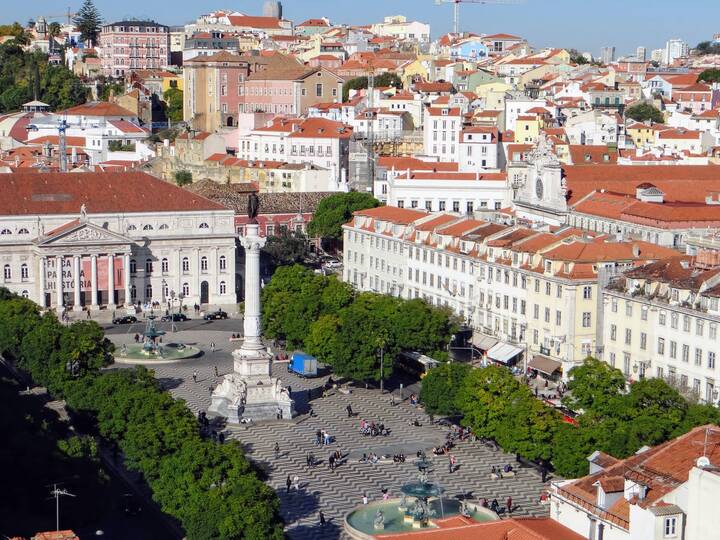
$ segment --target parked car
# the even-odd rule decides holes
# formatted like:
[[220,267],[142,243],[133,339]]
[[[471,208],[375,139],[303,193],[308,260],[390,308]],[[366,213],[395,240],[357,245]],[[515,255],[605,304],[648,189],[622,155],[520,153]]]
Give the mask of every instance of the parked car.
[[206,313],[203,317],[206,320],[211,320],[226,319],[228,318],[228,314],[219,308],[218,310],[211,312]]
[[161,321],[166,322],[171,321],[175,322],[186,321],[190,319],[184,314],[182,313],[174,313],[170,315],[166,315],[161,317]]
[[137,318],[133,316],[127,315],[125,316],[115,318],[112,320],[112,324],[116,325],[125,324],[130,324],[135,323],[137,322]]
[[335,269],[340,268],[343,266],[341,261],[337,260],[329,260],[324,263],[325,268]]

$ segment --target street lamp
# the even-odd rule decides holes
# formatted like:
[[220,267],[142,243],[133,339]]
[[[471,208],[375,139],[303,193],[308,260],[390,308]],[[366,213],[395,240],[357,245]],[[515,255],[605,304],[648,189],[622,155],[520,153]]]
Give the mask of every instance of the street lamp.
[[377,338],[377,344],[380,350],[380,391],[382,395],[384,392],[384,348],[387,342],[387,336],[385,332],[381,331]]

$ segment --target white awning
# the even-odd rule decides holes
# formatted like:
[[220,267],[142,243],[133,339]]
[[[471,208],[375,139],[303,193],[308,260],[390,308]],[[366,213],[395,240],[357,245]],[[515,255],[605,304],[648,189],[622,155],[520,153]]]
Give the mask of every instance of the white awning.
[[498,340],[489,336],[482,334],[474,334],[472,340],[472,344],[477,348],[484,351],[488,351],[498,343]]
[[509,363],[513,358],[523,352],[522,348],[506,343],[498,343],[489,350],[487,353],[489,359],[505,364]]

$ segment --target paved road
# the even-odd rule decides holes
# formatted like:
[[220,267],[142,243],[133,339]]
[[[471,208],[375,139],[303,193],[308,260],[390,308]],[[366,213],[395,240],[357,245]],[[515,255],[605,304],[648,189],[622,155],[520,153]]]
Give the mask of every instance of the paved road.
[[[447,428],[429,424],[429,420],[423,412],[410,406],[407,400],[392,407],[388,393],[381,396],[378,390],[355,389],[351,395],[336,394],[311,401],[315,417],[307,415],[307,390],[321,385],[325,379],[304,379],[286,372],[286,364],[275,364],[274,374],[281,377],[285,385],[290,385],[301,413],[293,422],[273,422],[229,429],[228,435],[242,442],[249,457],[268,473],[268,481],[278,492],[288,535],[291,539],[343,538],[342,527],[343,516],[361,502],[362,495],[366,493],[371,500],[381,498],[381,488],[389,489],[391,496],[399,496],[402,484],[411,480],[416,473],[410,459],[404,464],[358,464],[356,457],[365,453],[403,452],[409,455],[423,449],[432,458],[431,449],[445,440]],[[501,505],[511,495],[520,516],[545,516],[548,510],[536,502],[544,486],[534,470],[521,469],[515,479],[493,480],[489,477],[490,468],[515,461],[513,456],[491,450],[477,443],[462,442],[453,450],[460,466],[452,475],[448,470],[448,458],[434,458],[434,477],[443,486],[450,498],[466,492],[473,497],[497,498]],[[228,341],[229,333],[238,331],[238,320],[208,323],[188,322],[172,338],[202,347],[206,354],[188,362],[158,366],[155,375],[173,395],[186,401],[194,412],[206,410],[210,403],[211,390],[220,380],[213,374],[216,365],[220,376],[232,370],[232,350],[240,345]],[[383,423],[391,429],[390,436],[373,438],[360,435],[359,418]],[[352,458],[332,473],[327,466],[327,456],[338,449]],[[314,440],[317,429],[326,429],[337,441],[328,447],[315,447]],[[135,330],[122,332],[113,329],[108,336],[117,343],[130,343]],[[298,474],[301,484],[300,491],[286,492],[285,479]],[[320,509],[330,522],[321,533],[316,517]],[[310,469],[305,465],[308,451],[322,462]],[[349,403],[358,416],[349,419],[345,408]],[[276,442],[280,445],[280,457],[275,460],[273,447]],[[209,353],[209,342],[215,342],[217,349],[215,353]],[[198,372],[197,383],[192,380],[193,370]],[[419,428],[410,424],[416,419],[422,424]]]

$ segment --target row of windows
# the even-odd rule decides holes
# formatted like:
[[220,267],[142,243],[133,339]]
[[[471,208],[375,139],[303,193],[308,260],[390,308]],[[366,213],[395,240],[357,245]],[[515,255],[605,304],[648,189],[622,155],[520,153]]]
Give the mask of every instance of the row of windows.
[[[142,226],[142,231],[150,231],[154,230],[154,226],[150,224],[146,224]],[[127,228],[128,231],[134,231],[139,230],[137,226],[131,223]],[[200,229],[209,229],[209,225],[205,222],[201,222],[198,227]],[[170,225],[165,224],[161,224],[158,228],[158,230],[168,230]]]
[[[0,230],[0,235],[11,235],[13,234],[11,230],[7,228],[4,228]],[[17,232],[17,234],[21,235],[25,235],[29,234],[29,230],[25,228],[20,228]]]
[[[687,333],[691,333],[693,325],[691,315],[681,315],[676,312],[670,312],[670,321],[669,326],[673,329],[679,329],[681,319],[682,321],[682,330]],[[706,321],[697,317],[694,326],[694,331],[697,336],[703,337],[705,334],[705,329]],[[668,325],[666,309],[658,311],[658,324],[663,327]],[[626,317],[633,317],[633,303],[629,301],[625,301],[625,313]],[[712,339],[715,339],[717,335],[717,323],[708,323],[709,334]],[[640,314],[641,320],[648,321],[648,306],[642,305],[640,309]],[[611,301],[611,309],[613,313],[618,313],[618,301],[614,297]],[[713,309],[713,300],[715,300],[715,310],[717,310],[717,298],[710,299],[711,309]]]
[[[7,281],[12,280],[12,274],[13,276],[12,268],[10,264],[5,264],[3,268],[3,272],[4,280]],[[20,266],[20,276],[23,281],[29,278],[29,269],[27,263],[22,263]]]
[[[147,284],[144,289],[145,295],[145,300],[149,301],[153,300],[153,288],[151,284]],[[181,289],[182,295],[186,297],[189,296],[191,291],[189,283],[182,283]],[[222,295],[226,294],[227,290],[227,285],[225,281],[220,281],[218,287],[218,293]],[[170,289],[166,284],[162,291],[163,298],[166,299],[170,297]],[[136,300],[137,298],[137,289],[135,285],[132,285],[130,290],[131,294],[131,299]]]
[[[148,257],[145,261],[145,272],[150,273],[154,272],[154,261]],[[190,272],[190,259],[187,257],[183,257],[181,261],[182,271],[185,272]],[[204,272],[208,271],[208,259],[205,255],[200,258],[200,270]],[[227,260],[225,256],[220,256],[218,262],[219,270],[223,271],[227,270]],[[166,258],[161,258],[161,272],[166,274],[169,270],[169,260]],[[134,259],[130,259],[130,273],[137,273],[137,261]]]
[[[409,208],[419,208],[419,201],[416,199],[411,199],[407,202],[403,198],[396,201],[397,208],[405,208],[408,203],[409,204]],[[463,211],[470,213],[474,212],[475,206],[475,201],[466,201],[464,207]],[[457,213],[461,213],[461,201],[451,201],[452,212]],[[447,201],[443,200],[437,202],[437,211],[441,212],[446,211],[448,206]],[[424,205],[425,209],[431,212],[436,211],[433,200],[425,200]],[[489,202],[488,200],[480,200],[478,208],[484,209],[488,208]],[[493,206],[495,210],[499,210],[503,207],[501,202],[494,202]],[[385,193],[385,188],[383,192]]]

